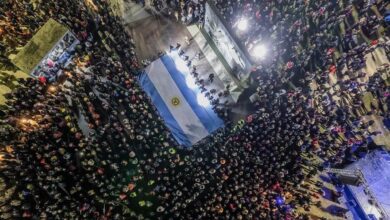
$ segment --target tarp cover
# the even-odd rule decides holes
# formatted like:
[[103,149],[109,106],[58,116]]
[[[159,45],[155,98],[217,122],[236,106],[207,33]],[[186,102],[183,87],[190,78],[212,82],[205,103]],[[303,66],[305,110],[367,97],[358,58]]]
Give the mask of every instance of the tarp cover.
[[34,69],[51,49],[55,46],[58,41],[67,33],[68,29],[64,26],[52,19],[49,19],[23,48],[15,57],[12,61],[14,65],[21,69],[24,72],[28,74],[34,70]]

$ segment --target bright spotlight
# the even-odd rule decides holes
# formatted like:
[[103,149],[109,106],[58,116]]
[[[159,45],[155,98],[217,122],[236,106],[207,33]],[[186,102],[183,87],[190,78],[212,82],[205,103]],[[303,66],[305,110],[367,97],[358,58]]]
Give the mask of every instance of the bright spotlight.
[[248,21],[245,19],[244,18],[240,19],[237,23],[237,27],[240,31],[244,31],[247,30],[248,26]]
[[197,100],[198,104],[204,107],[209,107],[210,105],[210,101],[201,93],[200,92],[197,96]]
[[48,91],[52,93],[56,92],[57,88],[54,86],[49,86],[48,89]]
[[267,53],[267,49],[264,45],[260,44],[256,46],[255,46],[252,51],[254,57],[261,59],[263,59]]
[[176,61],[176,66],[178,70],[184,74],[188,74],[189,73],[189,69],[185,62],[183,60],[180,60]]
[[195,79],[190,75],[187,75],[186,80],[186,82],[189,88],[192,89],[196,89],[197,87]]
[[24,124],[28,123],[28,119],[24,118],[21,118],[20,121],[20,123]]
[[170,55],[173,59],[175,63],[177,69],[184,74],[184,75],[189,74],[190,71],[187,65],[186,66],[186,62],[180,57],[176,51],[174,51],[170,53]]

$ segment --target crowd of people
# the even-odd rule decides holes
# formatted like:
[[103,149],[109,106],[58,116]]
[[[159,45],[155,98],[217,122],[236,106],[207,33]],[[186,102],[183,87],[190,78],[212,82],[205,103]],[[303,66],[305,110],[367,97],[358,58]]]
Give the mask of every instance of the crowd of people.
[[203,23],[205,11],[205,6],[206,0],[187,1],[167,0],[151,0],[151,5],[156,11],[164,14],[171,18],[173,18],[177,21],[187,25],[196,23],[201,24]]
[[[47,18],[53,18],[68,27],[82,43],[74,52],[71,64],[64,69],[66,78],[51,85],[44,79],[19,79],[19,86],[7,96],[7,102],[0,110],[0,219],[32,218],[37,219],[271,219],[310,219],[300,208],[309,210],[314,192],[300,190],[304,182],[326,166],[343,167],[374,147],[373,138],[381,132],[369,129],[373,122],[365,119],[367,115],[389,118],[389,65],[383,65],[372,75],[362,72],[368,53],[375,57],[375,51],[383,50],[390,54],[387,37],[371,31],[382,27],[371,13],[373,7],[380,11],[387,7],[385,1],[366,2],[323,1],[273,1],[251,2],[217,1],[217,7],[232,26],[238,15],[252,16],[259,37],[276,36],[275,52],[285,65],[277,65],[277,59],[269,66],[257,68],[252,74],[257,84],[258,101],[254,104],[257,110],[238,125],[227,123],[226,127],[189,149],[182,149],[174,140],[147,96],[137,84],[137,76],[141,67],[137,60],[133,41],[120,22],[110,11],[107,2],[103,0],[84,1],[71,0],[67,1],[43,1],[33,10],[32,21],[20,22],[35,31]],[[165,6],[177,9],[177,18],[188,24],[192,17],[201,19],[204,8],[204,1],[167,1]],[[339,36],[334,26],[347,21],[353,9],[361,19]],[[315,155],[325,162],[311,167],[308,173],[300,165],[310,164]],[[364,43],[358,31],[366,25],[370,32],[363,35],[371,40],[370,44]],[[368,105],[363,98],[369,92],[376,100]],[[28,1],[7,1],[7,3],[26,6]],[[12,21],[15,13],[6,12],[7,20]],[[299,88],[291,89],[287,81],[293,82]],[[17,7],[21,15],[25,9]],[[310,84],[315,84],[317,88],[312,90]],[[345,7],[337,7],[342,2]],[[306,16],[311,14],[316,20]]]
[[33,6],[30,2],[16,1],[2,1],[0,4],[0,59],[2,66],[8,67],[12,66],[8,57],[10,55],[16,52],[17,49],[25,45],[28,41],[33,35],[43,24],[45,20],[43,14],[36,13],[33,8]]

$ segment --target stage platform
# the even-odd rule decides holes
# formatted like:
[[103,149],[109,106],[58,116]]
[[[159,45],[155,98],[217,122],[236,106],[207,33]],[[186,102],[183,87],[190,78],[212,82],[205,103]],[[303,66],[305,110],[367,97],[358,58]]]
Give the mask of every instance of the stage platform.
[[351,170],[359,169],[363,174],[367,187],[363,184],[359,186],[354,186],[350,185],[346,186],[345,194],[346,196],[346,201],[349,206],[349,208],[355,210],[354,215],[354,219],[358,218],[361,219],[390,219],[390,155],[385,151],[376,151],[368,154],[363,158],[346,168],[346,169]]
[[[140,61],[145,60],[156,60],[158,52],[169,52],[169,46],[177,43],[181,44],[182,48],[196,67],[200,78],[206,81],[212,72],[216,77],[212,83],[207,83],[206,88],[209,90],[215,89],[219,92],[224,91],[229,83],[234,81],[229,74],[229,67],[220,58],[212,44],[209,44],[205,36],[197,26],[193,25],[188,27],[153,11],[146,10],[150,15],[144,16],[145,8],[135,10],[140,6],[133,6],[136,8],[131,8],[132,4],[128,5],[129,10],[125,11],[124,22],[127,31],[133,38],[135,45],[135,51]],[[250,89],[246,89],[234,82],[230,88],[230,94],[225,97],[221,97],[220,103],[227,103],[227,107],[231,110],[231,121],[236,122],[253,113],[249,98],[253,93]],[[189,42],[184,41],[188,38]],[[196,57],[200,54],[199,58]],[[127,6],[123,6],[125,9]]]
[[[244,85],[232,76],[228,65],[224,64],[222,57],[217,54],[216,49],[212,47],[212,42],[209,42],[196,25],[188,26],[175,22],[161,15],[151,13],[149,17],[143,16],[141,19],[129,18],[137,21],[126,23],[126,29],[134,39],[136,53],[140,60],[154,60],[159,52],[165,52],[169,51],[169,46],[178,43],[182,44],[182,48],[190,58],[192,62],[196,67],[200,77],[206,79],[212,72],[216,77],[212,84],[208,85],[208,89],[215,89],[218,91],[224,91],[229,84],[230,86],[230,95],[225,99],[232,103],[236,103],[244,90]],[[195,58],[200,53],[199,59]],[[189,42],[184,41],[188,38]]]

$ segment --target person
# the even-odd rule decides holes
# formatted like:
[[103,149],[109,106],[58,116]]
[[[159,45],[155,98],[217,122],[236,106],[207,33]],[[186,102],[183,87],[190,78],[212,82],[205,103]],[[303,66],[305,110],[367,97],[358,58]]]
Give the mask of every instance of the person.
[[[275,4],[270,1],[234,2],[217,0],[217,8],[231,25],[242,14],[251,15],[255,32],[243,37],[245,43],[255,36],[268,37],[276,41],[274,50],[277,56],[267,68],[259,68],[254,71],[256,92],[259,98],[254,102],[255,110],[250,117],[235,124],[229,114],[232,109],[219,107],[219,98],[212,98],[213,108],[225,117],[226,126],[188,149],[182,149],[175,141],[148,97],[138,85],[137,79],[140,68],[134,46],[121,23],[110,12],[106,1],[97,0],[96,14],[92,16],[82,0],[40,2],[39,9],[46,18],[53,17],[70,28],[81,41],[71,65],[65,69],[68,73],[65,82],[50,83],[46,78],[18,80],[19,86],[8,95],[0,117],[0,136],[1,150],[0,193],[3,201],[1,219],[37,218],[56,219],[130,219],[134,218],[179,219],[203,218],[208,219],[308,219],[308,214],[293,213],[299,208],[310,210],[311,194],[298,190],[308,178],[317,174],[317,167],[342,167],[371,148],[371,136],[378,132],[367,130],[371,123],[362,123],[362,118],[368,114],[388,117],[389,91],[386,80],[389,74],[387,66],[378,67],[375,73],[364,83],[360,82],[359,73],[372,46],[388,50],[388,44],[364,45],[359,38],[338,46],[332,36],[337,36],[335,27],[351,14],[352,2],[341,8],[334,2],[310,2],[292,1],[297,7],[291,8],[284,4]],[[204,15],[204,1],[170,1],[169,7],[179,11],[182,17],[192,13],[191,6],[199,7],[199,13]],[[22,15],[23,3],[16,1],[6,1],[6,6],[16,4],[13,11],[6,9],[7,20],[17,26],[17,15]],[[306,157],[325,161],[304,174],[302,164],[308,162]],[[200,77],[196,80],[203,93],[217,94]],[[362,100],[366,91],[374,96],[378,103],[367,107]],[[353,2],[360,16],[366,16],[365,7]],[[304,89],[292,89],[286,77]],[[346,35],[352,35],[359,27],[351,25]],[[162,9],[162,1],[154,1],[155,6]],[[313,81],[318,85],[315,90],[308,87]],[[374,7],[381,7],[386,3],[382,1]],[[330,77],[336,77],[337,82],[333,84]],[[193,72],[201,70],[192,65]],[[222,94],[229,94],[230,86]],[[339,36],[347,40],[351,36]],[[333,55],[339,51],[340,57]]]
[[386,25],[390,25],[390,11],[387,11],[384,16],[384,20]]
[[214,73],[210,73],[212,74],[209,74],[208,79],[209,83],[213,83],[215,77]]

